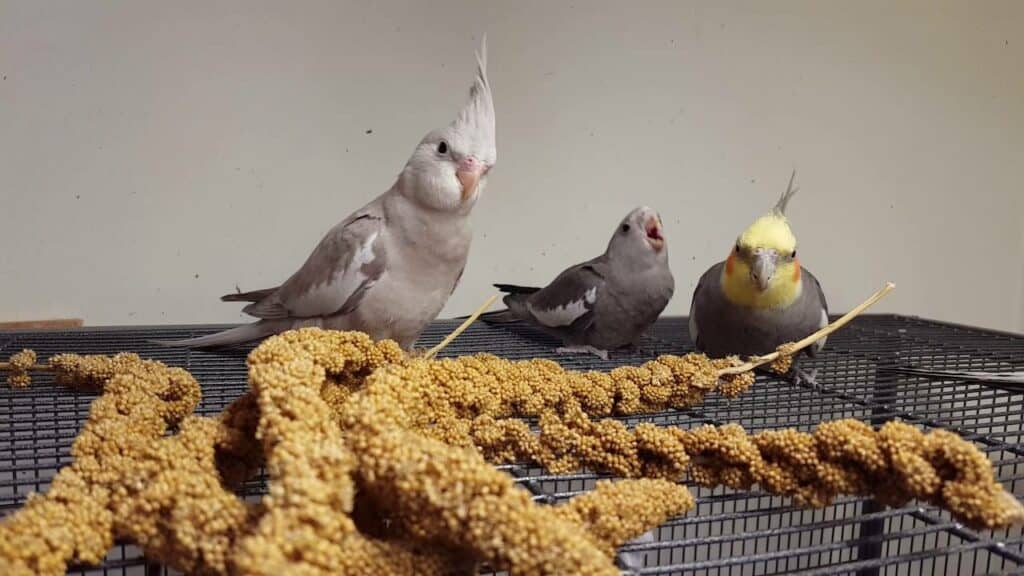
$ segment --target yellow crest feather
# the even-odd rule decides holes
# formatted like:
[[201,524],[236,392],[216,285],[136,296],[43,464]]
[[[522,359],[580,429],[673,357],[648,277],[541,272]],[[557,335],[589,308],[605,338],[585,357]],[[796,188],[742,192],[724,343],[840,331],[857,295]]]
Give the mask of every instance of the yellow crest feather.
[[772,212],[759,217],[743,232],[739,239],[740,244],[746,248],[768,248],[777,250],[781,254],[787,254],[796,249],[796,239],[789,226],[787,219],[783,215]]

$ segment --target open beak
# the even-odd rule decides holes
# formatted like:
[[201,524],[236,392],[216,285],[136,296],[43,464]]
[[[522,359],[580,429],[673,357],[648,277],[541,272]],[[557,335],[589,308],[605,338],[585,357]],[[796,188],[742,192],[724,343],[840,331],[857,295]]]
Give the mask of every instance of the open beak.
[[776,266],[777,254],[775,251],[770,250],[759,252],[755,254],[751,267],[751,278],[762,292],[767,290],[774,275]]
[[657,217],[652,217],[647,220],[645,226],[646,238],[649,244],[656,250],[660,250],[663,248],[665,240],[662,231],[661,221]]
[[465,201],[473,196],[482,176],[487,173],[489,167],[472,156],[467,156],[460,162],[456,171],[456,176],[462,187],[461,199]]

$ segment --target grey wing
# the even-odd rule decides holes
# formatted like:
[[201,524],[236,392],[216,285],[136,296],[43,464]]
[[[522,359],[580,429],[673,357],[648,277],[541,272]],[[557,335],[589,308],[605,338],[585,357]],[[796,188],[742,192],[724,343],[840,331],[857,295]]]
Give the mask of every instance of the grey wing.
[[803,271],[811,282],[820,301],[820,304],[827,317],[828,309],[826,298],[818,280],[815,276],[805,269]]
[[[813,306],[815,310],[811,313],[817,312],[819,317],[817,324],[817,329],[823,328],[829,324],[827,302],[823,291],[817,278],[807,270],[802,268],[802,276],[804,279],[805,288],[810,288],[807,306]],[[812,345],[807,349],[809,354],[815,354],[825,346],[828,337],[823,337]]]
[[531,295],[526,302],[526,307],[536,322],[549,328],[565,328],[570,326],[585,329],[592,321],[595,306],[605,281],[603,263],[596,259],[572,267],[564,271],[547,286]]
[[320,317],[349,312],[354,309],[365,294],[382,275],[386,265],[385,243],[379,240],[384,231],[383,218],[371,211],[365,210],[355,214],[330,230],[321,241],[300,269],[270,295],[246,307],[243,312],[262,319]]
[[722,263],[718,263],[706,271],[700,278],[692,296],[688,322],[688,329],[691,341],[698,350],[702,349],[699,342],[700,329],[697,318],[698,311],[702,306],[706,305],[706,300],[709,296],[710,292],[713,288],[712,284],[717,283],[721,273]]
[[454,294],[454,292],[458,286],[464,273],[465,269],[465,265],[464,263],[461,269],[460,269],[455,281],[449,294],[449,297]]

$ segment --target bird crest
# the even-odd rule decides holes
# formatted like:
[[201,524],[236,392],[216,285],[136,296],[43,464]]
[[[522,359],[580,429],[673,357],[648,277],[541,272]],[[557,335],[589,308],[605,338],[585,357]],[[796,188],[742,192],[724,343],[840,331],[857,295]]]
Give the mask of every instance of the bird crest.
[[785,211],[790,200],[796,193],[800,189],[793,187],[795,176],[795,168],[791,174],[791,177],[786,190],[779,199],[771,211],[774,214],[778,216],[785,216]]
[[495,115],[491,90],[486,71],[487,67],[487,57],[486,34],[482,39],[480,49],[477,53],[477,74],[470,89],[468,101],[459,112],[451,127],[471,145],[470,149],[484,151],[484,155],[490,158],[482,158],[490,164],[494,164],[496,159]]
[[783,253],[787,254],[796,249],[796,239],[790,228],[785,213],[788,203],[799,189],[793,186],[795,175],[794,169],[786,190],[768,213],[763,215],[753,222],[740,236],[739,241],[743,246],[755,248],[760,247],[771,248]]

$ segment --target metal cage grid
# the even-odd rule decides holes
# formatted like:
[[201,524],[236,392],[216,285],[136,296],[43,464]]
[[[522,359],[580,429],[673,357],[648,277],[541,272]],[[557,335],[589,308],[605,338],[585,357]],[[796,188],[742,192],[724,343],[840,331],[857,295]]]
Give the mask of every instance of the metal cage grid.
[[[793,427],[807,432],[824,420],[853,417],[877,425],[896,417],[924,428],[947,428],[976,443],[995,465],[999,479],[1013,494],[1024,498],[1023,389],[1004,388],[953,379],[899,375],[884,369],[895,364],[951,370],[1024,370],[1024,337],[906,317],[864,315],[831,337],[823,355],[802,365],[817,369],[821,390],[799,387],[774,377],[759,376],[753,388],[733,401],[714,394],[692,409],[625,418],[627,424],[647,422],[690,428],[707,423],[739,423],[750,431]],[[1024,534],[1020,529],[980,532],[959,525],[943,511],[915,503],[900,509],[884,508],[865,498],[844,497],[825,509],[800,509],[787,499],[756,492],[692,488],[697,498],[696,509],[659,527],[653,542],[629,544],[623,550],[642,553],[645,567],[639,573],[695,576],[740,576],[790,574],[855,574],[859,576],[927,574],[1024,574]],[[0,389],[0,516],[17,509],[31,491],[44,491],[60,467],[68,463],[70,446],[86,418],[95,395],[70,391],[37,374],[30,389]],[[246,390],[245,349],[216,353],[161,348],[148,343],[148,339],[180,338],[207,333],[223,327],[187,327],[81,329],[56,332],[0,333],[0,357],[26,347],[35,349],[42,359],[59,352],[108,354],[129,350],[191,371],[204,388],[200,414],[216,414]],[[665,318],[647,333],[639,349],[604,361],[591,356],[554,356],[555,342],[523,326],[474,325],[441,353],[450,356],[486,351],[514,359],[548,356],[573,369],[608,369],[620,364],[636,364],[665,353],[681,354],[692,349],[683,318]],[[527,465],[501,466],[541,502],[558,503],[591,488],[599,475],[588,473],[554,476]],[[74,567],[71,574],[169,574],[168,569],[148,562],[131,544],[117,544],[100,567]],[[456,321],[436,321],[419,341],[421,346],[433,345],[456,326]],[[243,494],[254,496],[265,490],[264,478],[254,478],[242,488]]]

